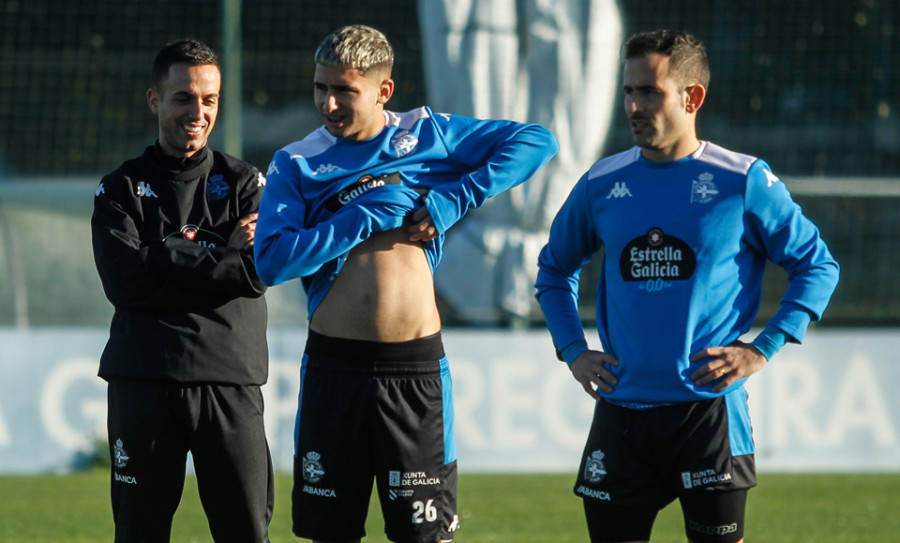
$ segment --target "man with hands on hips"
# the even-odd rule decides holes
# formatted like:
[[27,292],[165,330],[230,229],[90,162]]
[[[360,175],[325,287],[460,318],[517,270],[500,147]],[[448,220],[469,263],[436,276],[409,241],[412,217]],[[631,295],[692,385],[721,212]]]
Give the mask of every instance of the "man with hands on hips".
[[[624,45],[623,100],[635,147],[596,162],[578,182],[552,224],[549,241],[540,254],[537,293],[555,347],[585,390],[597,403],[574,490],[582,498],[592,542],[647,542],[658,511],[677,498],[681,504],[690,542],[732,543],[743,541],[745,503],[748,489],[756,484],[754,452],[744,380],[762,369],[785,342],[801,343],[808,323],[820,319],[837,283],[839,269],[813,223],[807,219],[765,161],[731,151],[697,137],[696,120],[709,86],[709,67],[704,46],[688,34],[663,30],[635,35]],[[580,269],[601,248],[605,252],[596,296],[596,316],[602,351],[588,349],[576,304]],[[789,283],[778,311],[751,344],[739,340],[752,326],[760,304],[763,276],[768,259],[785,269]]]

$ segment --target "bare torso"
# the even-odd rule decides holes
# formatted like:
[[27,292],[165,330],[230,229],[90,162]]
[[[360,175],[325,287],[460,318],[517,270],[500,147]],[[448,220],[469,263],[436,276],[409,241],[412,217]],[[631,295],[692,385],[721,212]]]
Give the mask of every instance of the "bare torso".
[[435,297],[433,278],[421,242],[409,242],[409,235],[403,228],[376,234],[352,250],[328,293],[313,315],[309,325],[312,330],[331,337],[389,342],[408,341],[440,332],[441,324]]

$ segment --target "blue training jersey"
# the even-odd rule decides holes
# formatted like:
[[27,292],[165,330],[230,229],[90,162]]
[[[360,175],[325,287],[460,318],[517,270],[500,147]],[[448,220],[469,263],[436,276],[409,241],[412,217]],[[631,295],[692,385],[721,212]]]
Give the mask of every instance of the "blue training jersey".
[[605,253],[596,296],[597,327],[603,350],[617,357],[620,365],[610,368],[620,381],[611,394],[599,393],[615,403],[640,407],[702,399],[730,393],[743,385],[743,379],[720,393],[711,393],[712,384],[697,386],[689,375],[706,361],[690,363],[689,356],[708,347],[729,345],[750,329],[759,308],[766,260],[772,260],[788,272],[789,284],[778,311],[768,322],[800,343],[811,320],[819,320],[838,281],[838,267],[814,225],[792,200],[787,190],[763,160],[730,151],[705,141],[697,152],[679,161],[660,163],[644,159],[637,147],[597,162],[578,182],[552,224],[549,241],[540,254],[537,294],[555,345],[569,364],[588,347],[577,311],[577,293],[580,270],[601,247]]
[[429,107],[423,107],[403,113],[385,111],[386,126],[377,136],[360,142],[333,137],[324,127],[278,151],[269,167],[254,242],[257,271],[264,284],[273,285],[300,277],[308,296],[308,314],[310,318],[332,285],[349,251],[374,233],[407,226],[410,213],[425,205],[440,236],[424,246],[432,274],[440,262],[444,233],[470,210],[481,206],[486,199],[526,180],[559,150],[555,137],[541,125],[499,120],[482,120],[460,116],[434,113]]

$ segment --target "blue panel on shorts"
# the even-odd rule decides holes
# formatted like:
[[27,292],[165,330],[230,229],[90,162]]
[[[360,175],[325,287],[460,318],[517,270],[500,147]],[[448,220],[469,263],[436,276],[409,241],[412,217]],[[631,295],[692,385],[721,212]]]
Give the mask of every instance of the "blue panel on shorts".
[[444,463],[449,464],[457,460],[457,452],[454,427],[454,420],[455,414],[452,391],[452,380],[448,361],[445,356],[440,361],[443,404],[444,456]]

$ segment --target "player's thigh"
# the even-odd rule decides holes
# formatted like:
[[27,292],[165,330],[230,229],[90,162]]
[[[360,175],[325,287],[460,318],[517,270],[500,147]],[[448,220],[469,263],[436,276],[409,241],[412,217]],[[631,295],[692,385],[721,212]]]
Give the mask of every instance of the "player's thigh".
[[746,501],[748,493],[748,488],[739,490],[710,492],[694,492],[686,493],[680,497],[686,532],[689,540],[693,543],[735,543],[741,541],[744,532]]
[[421,374],[415,378],[381,380],[379,411],[375,426],[379,435],[377,447],[376,474],[379,494],[389,539],[403,542],[431,542],[450,539],[457,523],[457,467],[452,425],[453,409],[449,370],[444,362],[436,362],[431,366],[425,365]]
[[293,531],[298,537],[326,541],[351,541],[365,536],[365,523],[374,480],[372,457],[373,442],[368,431],[369,417],[375,406],[371,405],[370,380],[367,376],[320,370],[313,364],[306,368],[303,377],[297,423],[296,453],[294,458],[292,502]]
[[167,541],[172,518],[182,495],[185,473],[187,445],[176,428],[177,406],[172,403],[172,391],[168,385],[150,381],[111,379],[108,388],[108,427],[111,462],[111,488],[112,506],[117,535],[122,540]]
[[273,469],[263,421],[263,398],[259,386],[200,385],[191,388],[192,400],[198,421],[192,441],[192,452],[201,501],[209,519],[211,530],[216,541],[266,541],[267,527],[272,515],[274,500],[274,480]]
[[584,499],[584,509],[591,543],[625,543],[649,541],[653,525],[659,511],[655,506],[621,506],[591,499]]

